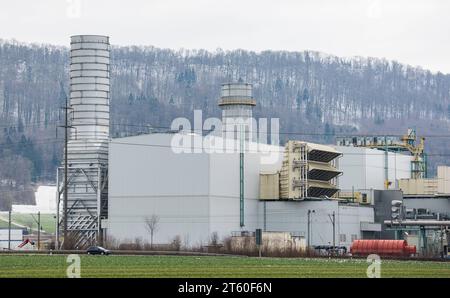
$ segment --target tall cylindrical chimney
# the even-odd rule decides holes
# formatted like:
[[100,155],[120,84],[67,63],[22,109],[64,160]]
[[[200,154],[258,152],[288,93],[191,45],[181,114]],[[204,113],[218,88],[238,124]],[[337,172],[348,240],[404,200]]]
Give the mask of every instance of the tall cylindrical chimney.
[[[67,163],[64,159],[63,167],[58,169],[58,201],[57,208],[58,236],[62,230],[60,216],[64,219],[64,235],[71,235],[76,240],[75,247],[81,247],[102,242],[103,232],[102,221],[108,217],[108,159],[109,125],[110,81],[110,50],[109,37],[96,35],[78,35],[71,37],[70,90],[70,111],[71,115],[70,132],[70,137],[67,144]],[[63,209],[60,213],[60,202],[64,202]],[[66,196],[60,197],[63,189]]]
[[70,93],[70,104],[72,109],[72,123],[73,129],[71,135],[71,140],[104,140],[109,138],[109,113],[110,91],[110,50],[109,37],[96,35],[78,35],[71,37]]

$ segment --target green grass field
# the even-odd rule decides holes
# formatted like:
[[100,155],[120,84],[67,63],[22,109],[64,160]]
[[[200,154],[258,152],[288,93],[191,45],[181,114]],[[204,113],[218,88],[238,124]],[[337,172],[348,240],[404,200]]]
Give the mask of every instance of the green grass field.
[[[28,226],[28,223],[33,223],[33,230],[37,230],[37,224],[35,220],[37,220],[37,214],[21,214],[15,213],[17,214],[12,214],[12,222],[19,224],[19,225]],[[44,231],[50,233],[55,233],[56,227],[56,220],[52,214],[41,214],[41,225]],[[4,214],[0,215],[3,220],[8,220],[8,215],[2,215]],[[6,224],[6,228],[8,224],[9,223],[2,221],[0,221],[1,226],[2,225]]]
[[[229,257],[191,256],[95,256],[81,255],[81,277],[173,277],[206,278],[223,277],[234,278],[295,277],[365,277],[368,263],[364,260],[295,259]],[[66,256],[58,255],[0,255],[0,277],[65,277],[67,265]],[[450,263],[407,261],[382,261],[381,270],[381,277],[450,277]]]
[[[0,220],[0,228],[5,229],[9,227],[8,222],[7,222]],[[12,224],[11,227],[14,228],[18,228],[18,227]]]

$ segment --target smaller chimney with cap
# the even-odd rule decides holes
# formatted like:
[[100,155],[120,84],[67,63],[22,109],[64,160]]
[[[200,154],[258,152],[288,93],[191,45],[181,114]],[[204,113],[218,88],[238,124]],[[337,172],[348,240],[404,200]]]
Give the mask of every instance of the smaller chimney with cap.
[[224,138],[231,138],[236,140],[240,138],[240,129],[242,129],[245,134],[243,139],[247,141],[252,140],[252,110],[256,103],[252,95],[252,85],[247,83],[228,83],[222,84],[221,93],[221,97],[218,104],[222,110],[222,133]]

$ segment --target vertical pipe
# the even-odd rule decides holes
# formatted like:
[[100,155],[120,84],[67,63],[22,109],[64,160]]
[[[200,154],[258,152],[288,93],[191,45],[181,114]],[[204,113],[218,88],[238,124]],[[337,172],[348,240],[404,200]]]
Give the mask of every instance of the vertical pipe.
[[245,225],[244,218],[244,165],[243,138],[243,127],[241,124],[240,135],[240,225],[241,229]]
[[38,213],[38,250],[40,250],[40,239],[41,225],[40,214],[40,210]]

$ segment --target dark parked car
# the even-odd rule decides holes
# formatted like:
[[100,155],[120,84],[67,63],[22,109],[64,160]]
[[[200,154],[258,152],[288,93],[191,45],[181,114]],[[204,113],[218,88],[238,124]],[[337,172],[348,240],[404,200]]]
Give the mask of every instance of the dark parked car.
[[102,247],[98,246],[92,246],[87,249],[87,254],[92,255],[109,255],[111,252],[108,250]]

